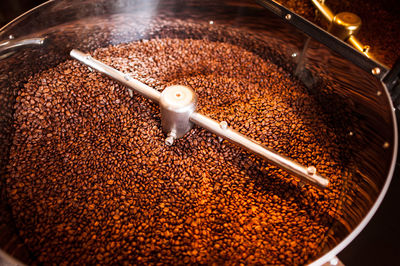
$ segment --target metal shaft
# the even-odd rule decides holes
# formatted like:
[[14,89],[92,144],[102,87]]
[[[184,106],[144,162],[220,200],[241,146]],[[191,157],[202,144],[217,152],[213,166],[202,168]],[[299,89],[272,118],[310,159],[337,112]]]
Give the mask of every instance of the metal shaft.
[[70,53],[71,56],[86,65],[102,73],[111,78],[116,80],[129,87],[133,89],[138,93],[147,98],[159,104],[161,94],[160,92],[133,78],[128,75],[113,68],[93,58],[88,54],[86,54],[78,50],[74,49]]
[[[255,141],[228,127],[225,121],[220,123],[214,120],[196,112],[191,112],[189,119],[193,123],[210,131],[217,135],[243,147],[276,165],[295,175],[303,180],[320,188],[326,188],[330,182],[327,179],[317,174],[315,167],[312,166],[306,167],[292,160],[262,146]],[[161,93],[146,85],[111,67],[91,57],[91,56],[74,49],[70,53],[72,57],[87,65],[135,90],[135,91],[148,98],[160,104],[160,99]]]
[[322,188],[328,187],[329,181],[316,173],[316,169],[312,166],[307,168],[300,164],[292,160],[264,147],[255,141],[236,131],[228,127],[226,123],[220,123],[199,113],[194,112],[190,117],[191,121],[199,126],[204,128],[236,144],[241,146],[250,151],[293,174],[307,182]]
[[0,60],[8,57],[13,54],[13,53],[19,49],[29,47],[39,47],[45,44],[47,38],[43,37],[39,37],[39,38],[18,39],[11,39],[4,42],[0,43]]

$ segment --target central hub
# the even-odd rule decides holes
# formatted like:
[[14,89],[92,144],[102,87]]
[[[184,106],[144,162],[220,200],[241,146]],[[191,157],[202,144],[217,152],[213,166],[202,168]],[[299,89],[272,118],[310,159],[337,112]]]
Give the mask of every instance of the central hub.
[[165,132],[173,139],[182,137],[191,129],[193,125],[189,118],[192,113],[196,110],[197,96],[195,92],[190,88],[185,86],[179,85],[174,85],[169,87],[168,87],[161,93],[160,102],[161,115],[162,127]]
[[334,17],[332,23],[329,28],[328,31],[339,38],[343,40],[347,40],[351,35],[353,35],[357,34],[361,26],[362,22],[360,18],[355,14],[348,12],[341,12]]

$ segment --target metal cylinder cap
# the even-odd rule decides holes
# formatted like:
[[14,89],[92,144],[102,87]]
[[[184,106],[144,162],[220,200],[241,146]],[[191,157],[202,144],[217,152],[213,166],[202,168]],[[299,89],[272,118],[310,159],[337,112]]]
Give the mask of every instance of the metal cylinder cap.
[[197,97],[194,91],[190,88],[185,86],[179,85],[174,85],[169,87],[168,87],[162,92],[160,101],[164,108],[166,108],[170,110],[174,110],[176,112],[185,112],[187,108],[191,109],[193,105],[196,101]]
[[334,16],[332,23],[330,27],[329,32],[330,32],[341,39],[345,40],[351,36],[357,34],[361,26],[362,22],[360,17],[353,13],[347,12],[341,12]]
[[191,129],[192,125],[190,121],[190,115],[195,111],[197,102],[197,96],[195,92],[190,88],[185,86],[179,85],[174,85],[166,88],[161,94],[160,101],[161,117],[163,130],[167,133],[172,133],[178,138],[182,137],[185,133]]

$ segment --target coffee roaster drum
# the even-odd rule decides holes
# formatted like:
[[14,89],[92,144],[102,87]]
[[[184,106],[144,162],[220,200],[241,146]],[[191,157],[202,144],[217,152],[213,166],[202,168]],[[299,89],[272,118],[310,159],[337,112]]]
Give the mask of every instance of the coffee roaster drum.
[[[325,242],[325,250],[312,262],[318,265],[329,261],[353,240],[367,224],[379,206],[388,188],[393,174],[397,153],[398,136],[394,109],[390,94],[383,80],[389,70],[371,59],[366,57],[346,44],[306,21],[294,13],[271,1],[239,1],[121,0],[117,1],[99,0],[83,1],[74,0],[70,1],[49,1],[17,18],[0,30],[0,147],[1,198],[0,221],[0,263],[32,262],[31,255],[20,240],[7,203],[7,194],[4,188],[4,179],[13,133],[13,109],[16,91],[31,75],[56,65],[70,58],[68,53],[75,48],[87,52],[99,47],[144,39],[168,37],[184,38],[186,28],[175,24],[160,26],[159,20],[184,22],[188,25],[203,25],[196,37],[222,42],[215,33],[216,28],[251,34],[266,44],[263,50],[269,57],[303,82],[312,93],[318,94],[324,103],[324,111],[333,114],[343,106],[349,109],[349,116],[337,118],[333,125],[343,123],[352,128],[348,133],[352,152],[353,172],[343,191],[341,215],[335,222]],[[330,84],[331,90],[319,90],[325,84]],[[242,40],[236,39],[233,44],[240,46]]]

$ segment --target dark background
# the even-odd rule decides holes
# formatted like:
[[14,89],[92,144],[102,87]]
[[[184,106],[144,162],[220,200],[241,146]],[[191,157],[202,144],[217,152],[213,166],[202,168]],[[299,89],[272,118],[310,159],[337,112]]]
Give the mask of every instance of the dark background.
[[[338,256],[345,265],[400,265],[400,168],[397,164],[397,169],[388,192],[382,204],[371,221],[358,237],[345,249]],[[370,38],[374,32],[369,32],[359,37],[362,39],[367,40],[373,51],[374,43],[378,46],[383,42],[387,48],[380,50],[380,57],[390,60],[384,63],[391,66],[396,57],[400,56],[400,36],[398,33],[400,30],[400,25],[399,20],[382,19],[383,24],[377,25],[374,30],[373,22],[368,21],[379,21],[376,17],[377,14],[397,14],[397,18],[400,17],[400,0],[395,0],[375,1],[365,0],[363,13],[367,20],[363,18],[363,22],[366,27],[382,34],[387,38],[387,42],[380,37]],[[0,27],[26,11],[44,2],[39,0],[0,0]],[[290,1],[282,0],[282,4],[298,11],[302,15],[310,13],[310,0],[288,0]],[[358,1],[350,2],[343,0],[335,1],[334,6],[341,5],[351,9]],[[334,2],[327,0],[327,4]],[[375,18],[372,20],[368,20],[368,18]],[[379,2],[379,6],[374,4]],[[397,56],[392,56],[394,52]]]
[[0,3],[0,27],[4,25],[18,16],[32,8],[44,2],[46,2],[42,0],[1,0]]

